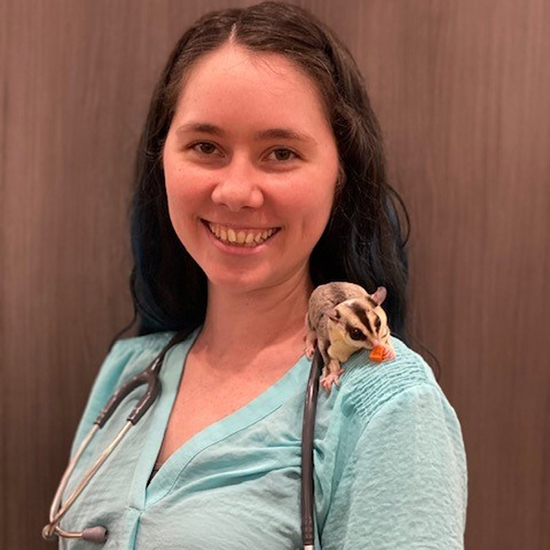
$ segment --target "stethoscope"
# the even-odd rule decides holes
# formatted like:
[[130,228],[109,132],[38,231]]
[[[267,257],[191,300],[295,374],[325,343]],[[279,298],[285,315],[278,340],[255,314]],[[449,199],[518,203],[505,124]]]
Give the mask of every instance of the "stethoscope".
[[[101,544],[107,540],[108,532],[106,527],[100,525],[86,528],[82,531],[66,531],[59,524],[69,509],[132,426],[136,425],[151,406],[159,394],[161,387],[159,376],[165,355],[170,348],[186,339],[192,331],[182,331],[175,335],[146,369],[132,378],[115,392],[99,414],[91,429],[84,439],[64,472],[50,508],[49,523],[43,528],[42,535],[47,540],[55,540],[55,537],[78,539]],[[314,355],[307,385],[303,419],[301,451],[301,521],[303,550],[314,550],[313,442],[318,390],[322,361],[320,353],[317,348]],[[108,421],[124,398],[141,385],[147,385],[146,391],[127,418],[125,423],[108,447],[103,452],[63,504],[61,499],[70,477],[82,455],[96,434]]]

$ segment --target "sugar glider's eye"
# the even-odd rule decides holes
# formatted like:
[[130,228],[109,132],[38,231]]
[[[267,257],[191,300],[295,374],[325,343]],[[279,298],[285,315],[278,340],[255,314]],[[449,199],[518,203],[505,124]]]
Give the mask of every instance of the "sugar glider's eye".
[[380,329],[381,325],[381,321],[379,317],[377,317],[375,323],[375,327],[377,330]]
[[364,334],[360,329],[354,328],[349,331],[350,337],[354,340],[366,340],[366,336]]

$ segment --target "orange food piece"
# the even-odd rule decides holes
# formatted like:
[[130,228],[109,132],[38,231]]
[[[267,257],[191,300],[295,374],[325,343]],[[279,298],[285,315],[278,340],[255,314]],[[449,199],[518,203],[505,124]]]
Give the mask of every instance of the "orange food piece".
[[376,362],[380,362],[384,361],[384,356],[385,358],[386,351],[385,347],[381,345],[376,345],[371,351],[369,355],[370,359]]

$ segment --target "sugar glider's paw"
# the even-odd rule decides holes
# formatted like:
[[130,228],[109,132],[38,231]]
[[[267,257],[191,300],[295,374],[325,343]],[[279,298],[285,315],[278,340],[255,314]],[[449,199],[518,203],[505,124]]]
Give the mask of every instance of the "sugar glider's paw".
[[344,369],[340,369],[335,373],[330,373],[327,375],[322,377],[320,381],[321,386],[328,392],[330,393],[332,388],[333,384],[340,386],[340,376],[344,373]]
[[396,358],[396,354],[393,348],[389,346],[385,346],[384,352],[384,356],[383,360],[386,361],[392,360]]
[[311,342],[306,342],[305,350],[305,354],[308,359],[310,360],[313,358],[315,350],[315,344],[309,343]]

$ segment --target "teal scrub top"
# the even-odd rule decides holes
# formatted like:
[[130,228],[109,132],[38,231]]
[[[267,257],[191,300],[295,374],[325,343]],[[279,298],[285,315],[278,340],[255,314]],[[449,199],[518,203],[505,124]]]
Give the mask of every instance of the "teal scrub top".
[[[101,548],[108,550],[201,550],[300,549],[300,450],[303,407],[310,363],[304,356],[279,380],[250,403],[195,435],[172,454],[148,484],[163,438],[188,352],[200,329],[167,352],[161,374],[162,391],[156,402],[109,458],[61,522],[62,528],[73,531],[103,524],[108,530],[108,539],[103,546],[75,539],[60,540],[60,548],[73,550]],[[397,338],[393,338],[397,359],[383,363],[372,363],[366,350],[356,353],[346,363],[340,385],[329,394],[320,389],[314,439],[316,550],[368,550],[463,549],[467,495],[466,459],[460,423],[426,362]],[[73,444],[73,454],[109,397],[124,382],[145,368],[174,334],[165,332],[121,340],[114,345],[100,369]],[[137,389],[126,398],[106,426],[96,435],[71,477],[65,499],[120,428],[144,390]]]

